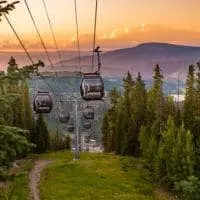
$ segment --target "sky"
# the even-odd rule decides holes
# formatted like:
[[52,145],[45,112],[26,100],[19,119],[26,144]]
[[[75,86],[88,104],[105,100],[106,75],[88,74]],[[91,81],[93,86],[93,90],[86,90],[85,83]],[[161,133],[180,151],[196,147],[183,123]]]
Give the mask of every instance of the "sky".
[[[113,49],[129,47],[137,45],[141,43],[150,42],[163,42],[196,46],[200,46],[200,11],[199,13],[200,4],[200,0],[99,0],[97,28],[97,43],[104,49]],[[56,37],[60,49],[76,50],[76,34],[74,10],[74,0],[45,0]],[[27,11],[23,0],[21,0],[14,11],[10,12],[9,18],[18,33],[28,49],[41,49],[41,45]],[[77,0],[80,37],[80,44],[81,50],[88,50],[92,48],[93,31],[94,21],[95,0]],[[45,43],[49,49],[53,49],[54,46],[46,15],[43,6],[42,0],[27,0]],[[1,19],[0,26],[0,49],[11,50],[19,50],[21,49],[16,39],[4,18]],[[12,0],[7,1],[12,3]]]

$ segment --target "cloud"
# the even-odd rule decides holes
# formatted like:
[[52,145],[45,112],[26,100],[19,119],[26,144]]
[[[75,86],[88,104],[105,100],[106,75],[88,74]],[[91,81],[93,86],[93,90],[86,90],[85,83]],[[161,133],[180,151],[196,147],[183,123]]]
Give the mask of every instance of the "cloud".
[[124,29],[124,33],[127,34],[129,33],[129,28],[125,27]]
[[70,40],[71,43],[74,44],[77,42],[77,37],[75,33],[74,36],[73,34]]
[[117,38],[117,36],[118,30],[113,30],[109,35],[109,39],[113,39]]
[[[174,43],[174,40],[176,44],[196,45],[200,45],[200,38],[199,29],[193,30],[171,28],[169,27],[158,25],[149,25],[141,24],[140,26],[132,28],[126,28],[119,30],[120,29],[116,30],[114,29],[109,33],[104,33],[104,35],[99,37],[99,42],[106,46],[115,47],[119,46],[120,47],[137,45],[138,43],[153,42],[161,42]],[[108,37],[111,35],[115,37]]]
[[[192,29],[180,29],[168,27],[160,25],[152,24],[150,25],[146,24],[142,24],[137,27],[126,27],[119,29],[113,28],[110,32],[106,32],[97,35],[97,40],[96,44],[101,46],[102,48],[107,49],[119,48],[128,47],[134,46],[140,43],[151,42],[163,42],[181,44],[191,45],[195,45],[200,46],[200,28]],[[58,38],[58,44],[61,49],[77,49],[77,41],[76,34],[74,33],[70,35],[60,34]],[[21,48],[16,39],[12,37],[9,38],[5,36],[0,38],[0,48],[3,49],[21,49]],[[80,34],[80,46],[81,50],[88,50],[92,49],[93,39],[93,34]],[[37,37],[29,35],[30,36],[23,37],[23,41],[25,45],[28,49],[42,49],[40,42]],[[54,49],[54,44],[52,40],[50,33],[49,35],[45,36],[45,43],[48,49]]]

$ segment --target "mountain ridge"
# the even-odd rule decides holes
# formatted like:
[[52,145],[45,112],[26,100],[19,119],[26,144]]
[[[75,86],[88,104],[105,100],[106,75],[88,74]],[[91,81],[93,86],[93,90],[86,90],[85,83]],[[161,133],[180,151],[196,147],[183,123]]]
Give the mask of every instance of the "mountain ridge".
[[[119,49],[103,53],[102,56],[102,63],[103,67],[102,72],[107,75],[124,75],[128,70],[135,74],[140,71],[144,76],[149,77],[152,75],[152,70],[155,64],[159,64],[163,71],[165,75],[170,76],[170,75],[180,71],[184,71],[185,72],[190,64],[195,64],[199,60],[200,56],[200,47],[181,45],[166,43],[150,42],[152,43],[147,43],[139,44],[138,46],[129,48]],[[83,69],[90,70],[91,56],[83,56],[82,61]],[[63,62],[61,64],[70,66],[75,65],[79,62],[77,58],[73,58]]]
[[[148,43],[143,43],[133,47],[126,48],[109,51],[102,53],[102,71],[102,76],[118,76],[122,77],[126,75],[127,71],[130,71],[135,76],[139,71],[144,78],[151,78],[152,76],[153,68],[155,64],[159,64],[164,73],[165,77],[173,78],[177,77],[177,73],[181,72],[184,76],[188,70],[188,66],[191,64],[195,64],[200,58],[200,47],[194,46],[189,46],[177,44],[173,44],[160,42],[152,42]],[[41,72],[70,72],[79,71],[77,52],[64,52],[62,55],[63,60],[59,61],[57,54],[57,52],[51,52],[51,59],[55,66],[53,69],[48,66],[48,61],[45,56],[43,52],[33,52],[32,55],[34,60],[40,59],[47,64],[45,68],[41,68]],[[9,59],[11,55],[15,58],[17,63],[21,66],[28,64],[27,56],[22,52],[13,53],[9,52],[0,53],[0,69],[5,70]],[[83,52],[82,55],[81,65],[82,67],[82,72],[91,72],[91,66],[92,60],[91,53],[87,52]],[[97,65],[96,55],[95,57],[95,65]],[[62,64],[64,66],[62,69]]]

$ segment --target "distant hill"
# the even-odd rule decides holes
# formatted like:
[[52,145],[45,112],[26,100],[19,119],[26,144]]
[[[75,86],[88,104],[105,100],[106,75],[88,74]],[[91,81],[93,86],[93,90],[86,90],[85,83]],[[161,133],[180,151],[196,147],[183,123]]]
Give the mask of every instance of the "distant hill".
[[[11,56],[13,56],[16,60],[16,61],[19,65],[20,66],[24,66],[28,64],[30,64],[30,62],[27,58],[26,54],[22,51],[0,51],[0,70],[5,70],[7,66],[7,64]],[[30,54],[34,61],[42,60],[46,65],[47,66],[49,65],[48,61],[44,52],[45,51],[30,51]],[[75,51],[61,51],[62,58],[64,61],[67,60],[78,57],[77,56],[77,52]],[[49,51],[49,55],[54,64],[59,62],[59,59],[56,51]],[[88,52],[81,52],[82,55],[85,56],[89,54]],[[57,67],[60,68],[60,66]]]
[[[172,76],[172,78],[177,71],[181,71],[185,72],[190,64],[195,64],[200,58],[200,47],[185,46],[181,45],[176,45],[164,43],[145,43],[131,48],[121,49],[107,52],[102,55],[102,63],[103,67],[102,71],[104,75],[119,75],[117,76],[124,75],[128,70],[135,74],[140,71],[146,78],[152,77],[152,69],[155,64],[159,64],[161,67],[165,75]],[[86,56],[82,58],[82,64],[86,72],[91,65],[91,56]],[[73,59],[62,61],[62,64],[66,66],[75,66],[78,62],[78,58],[73,58]]]
[[[148,79],[152,77],[152,70],[155,64],[159,64],[165,75],[165,79],[177,78],[177,72],[182,72],[182,79],[185,79],[185,74],[190,64],[195,64],[200,58],[200,47],[197,47],[178,45],[163,43],[145,43],[139,45],[135,47],[115,50],[103,53],[102,56],[102,74],[109,77],[114,76],[121,77],[125,75],[128,70],[135,76],[138,72],[141,72],[144,78]],[[76,51],[62,51],[62,61],[59,61],[58,57],[56,52],[50,52],[50,56],[55,64],[55,68],[48,67],[48,63],[45,56],[44,52],[31,52],[32,57],[36,62],[39,58],[44,61],[46,65],[46,67],[40,70],[48,72],[57,71],[63,73],[63,71],[68,72],[79,71],[77,53]],[[11,55],[15,57],[18,64],[21,66],[29,64],[28,60],[23,52],[6,52],[0,51],[0,69],[4,69]],[[82,60],[81,62],[83,71],[86,72],[91,71],[91,56],[89,52],[81,52]],[[64,68],[60,67],[63,63]]]

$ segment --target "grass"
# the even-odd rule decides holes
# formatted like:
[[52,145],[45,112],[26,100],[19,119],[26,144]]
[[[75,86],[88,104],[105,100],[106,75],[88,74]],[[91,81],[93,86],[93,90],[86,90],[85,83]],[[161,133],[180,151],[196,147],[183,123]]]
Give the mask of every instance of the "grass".
[[7,172],[12,174],[11,177],[8,177],[8,182],[7,180],[4,184],[4,187],[0,187],[0,200],[28,200],[29,192],[28,183],[29,179],[28,174],[31,169],[32,169],[33,165],[33,160],[27,159],[29,160],[25,160],[20,163],[20,167],[19,171],[13,172],[11,171]]
[[93,154],[85,153],[81,154],[81,159],[77,161],[73,161],[72,156],[69,152],[58,152],[56,153],[51,153],[42,155],[41,158],[52,160],[55,160],[43,171],[40,185],[41,199],[44,200],[167,200],[168,198],[161,195],[156,195],[155,189],[153,184],[150,180],[150,178],[147,173],[137,167],[137,161],[132,158],[126,157],[120,157],[110,154]]

